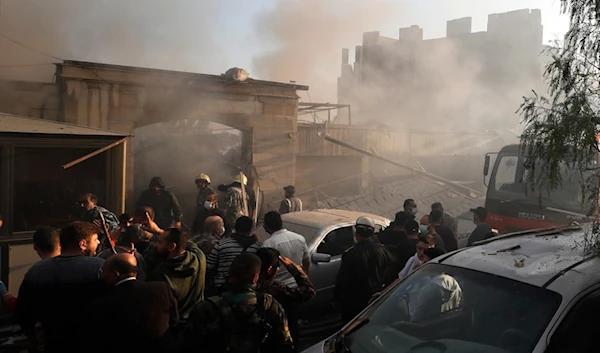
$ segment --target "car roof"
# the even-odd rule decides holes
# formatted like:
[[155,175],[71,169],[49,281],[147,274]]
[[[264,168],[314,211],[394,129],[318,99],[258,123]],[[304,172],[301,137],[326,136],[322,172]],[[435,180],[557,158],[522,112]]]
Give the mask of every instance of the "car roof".
[[485,241],[479,242],[474,246],[459,250],[439,258],[436,262],[454,266],[468,268],[508,278],[541,287],[547,287],[559,277],[593,257],[585,251],[585,234],[587,227],[572,226],[568,227],[558,227],[515,233],[495,237]]
[[320,209],[298,212],[293,212],[282,215],[282,221],[285,223],[290,223],[297,224],[317,229],[322,229],[342,223],[354,223],[359,217],[364,216],[370,217],[377,223],[389,225],[390,220],[384,217],[376,215],[361,212],[333,209]]

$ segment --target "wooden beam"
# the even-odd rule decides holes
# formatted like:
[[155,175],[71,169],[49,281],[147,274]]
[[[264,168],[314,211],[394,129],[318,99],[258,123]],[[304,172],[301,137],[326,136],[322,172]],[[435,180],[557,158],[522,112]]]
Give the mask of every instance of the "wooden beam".
[[62,166],[63,169],[67,169],[104,152],[108,150],[125,142],[130,137],[124,137],[124,138],[99,149],[86,155],[66,164]]

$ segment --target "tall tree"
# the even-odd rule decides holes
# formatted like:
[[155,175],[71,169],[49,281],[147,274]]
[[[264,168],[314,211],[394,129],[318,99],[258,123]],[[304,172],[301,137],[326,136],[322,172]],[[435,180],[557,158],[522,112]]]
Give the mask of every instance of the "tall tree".
[[[598,194],[598,167],[589,162],[597,158],[599,150],[597,138],[600,134],[600,0],[561,0],[561,11],[570,16],[570,27],[561,46],[548,49],[551,60],[547,66],[544,75],[549,84],[547,95],[541,95],[534,91],[531,96],[525,98],[519,111],[524,117],[525,128],[521,138],[526,165],[535,171],[528,173],[526,183],[531,186],[553,189],[558,188],[564,180],[561,171],[565,167],[582,172],[582,181],[584,201],[595,200]],[[597,201],[590,204],[597,208]]]

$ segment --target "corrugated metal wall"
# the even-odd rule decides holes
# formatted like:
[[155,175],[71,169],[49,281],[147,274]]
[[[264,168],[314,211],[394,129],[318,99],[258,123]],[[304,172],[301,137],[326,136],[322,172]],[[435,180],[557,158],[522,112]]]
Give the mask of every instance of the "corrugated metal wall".
[[496,151],[506,143],[496,133],[454,132],[422,131],[412,130],[394,130],[382,128],[373,128],[338,125],[306,124],[298,124],[298,154],[303,155],[334,156],[358,156],[358,153],[326,141],[319,136],[319,132],[325,132],[334,138],[353,145],[359,148],[372,151],[382,155],[436,156],[445,155],[475,155],[479,156],[488,152]]

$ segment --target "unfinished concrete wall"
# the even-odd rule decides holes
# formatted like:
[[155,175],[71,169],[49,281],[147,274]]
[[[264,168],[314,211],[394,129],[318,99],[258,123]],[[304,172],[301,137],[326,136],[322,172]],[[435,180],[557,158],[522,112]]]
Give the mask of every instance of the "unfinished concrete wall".
[[8,81],[0,80],[0,112],[56,121],[58,117],[59,103],[57,86],[52,83],[17,81]]

